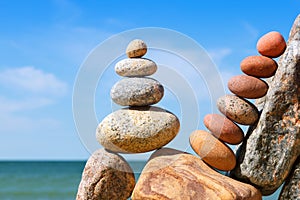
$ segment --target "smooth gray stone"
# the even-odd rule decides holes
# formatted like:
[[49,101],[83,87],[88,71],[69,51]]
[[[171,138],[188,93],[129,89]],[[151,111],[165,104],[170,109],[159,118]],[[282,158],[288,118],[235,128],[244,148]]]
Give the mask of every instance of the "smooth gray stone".
[[144,78],[133,77],[135,78],[125,78],[119,81],[112,87],[111,92],[111,97],[114,102],[122,106],[145,106],[154,104],[159,102],[162,98],[164,94],[164,90],[163,86],[156,80],[151,78],[142,77]]
[[126,77],[134,77],[149,76],[153,74],[157,71],[157,67],[156,63],[149,59],[141,58],[132,58],[130,59],[124,59],[118,62],[115,66],[115,70],[118,75]]
[[263,195],[272,194],[284,181],[290,172],[295,161],[300,153],[300,125],[299,121],[300,117],[300,14],[296,20],[291,31],[286,51],[280,58],[277,71],[273,80],[269,85],[269,90],[266,96],[262,112],[259,120],[257,124],[249,128],[246,139],[241,146],[237,153],[237,167],[232,171],[231,176],[237,179],[245,182],[249,182],[261,190]]

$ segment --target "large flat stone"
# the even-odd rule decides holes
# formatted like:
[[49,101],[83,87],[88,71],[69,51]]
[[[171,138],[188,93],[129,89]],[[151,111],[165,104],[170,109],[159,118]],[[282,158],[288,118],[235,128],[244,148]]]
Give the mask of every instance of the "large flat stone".
[[253,184],[261,190],[263,194],[267,195],[273,193],[284,181],[290,172],[295,161],[300,154],[300,102],[300,14],[296,20],[291,31],[286,51],[280,58],[275,76],[269,84],[269,90],[263,103],[263,109],[258,123],[250,128],[247,135],[246,140],[241,146],[237,154],[237,166],[231,175],[239,180]]
[[252,186],[244,183],[239,182],[216,172],[209,167],[198,157],[179,151],[172,149],[165,148],[157,151],[153,154],[145,167],[133,192],[132,200],[197,200],[211,200],[209,199],[218,200],[257,200],[261,199],[261,195],[259,191]]

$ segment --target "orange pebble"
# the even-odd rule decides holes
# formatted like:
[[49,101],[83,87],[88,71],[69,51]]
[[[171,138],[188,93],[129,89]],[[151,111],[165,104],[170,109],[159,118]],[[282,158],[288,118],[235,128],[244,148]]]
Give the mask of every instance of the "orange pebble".
[[257,49],[260,54],[265,56],[275,58],[281,55],[282,55],[286,48],[286,43],[282,35],[278,32],[273,31],[266,34],[259,39],[257,43]]

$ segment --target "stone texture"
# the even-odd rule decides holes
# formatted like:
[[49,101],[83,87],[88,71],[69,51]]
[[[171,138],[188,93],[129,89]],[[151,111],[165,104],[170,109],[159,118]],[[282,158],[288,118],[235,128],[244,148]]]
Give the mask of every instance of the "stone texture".
[[147,51],[147,46],[145,42],[139,39],[134,39],[136,40],[131,41],[128,45],[126,49],[126,53],[129,58],[139,58],[145,55]]
[[279,32],[273,31],[264,35],[258,40],[257,45],[257,49],[260,54],[264,56],[271,57],[273,58],[282,55],[286,48],[286,43],[283,37]]
[[252,186],[247,184],[242,183],[220,174],[208,167],[200,158],[177,150],[164,148],[157,151],[153,154],[144,169],[137,183],[132,196],[132,200],[211,200],[261,200],[262,198],[260,192]]
[[300,106],[299,108],[300,99],[300,14],[297,18],[291,31],[287,48],[285,52],[280,58],[277,71],[269,86],[269,90],[266,96],[263,109],[258,123],[250,128],[247,135],[248,136],[240,148],[238,155],[238,165],[231,174],[236,178],[243,181],[250,182],[258,187],[265,195],[273,193],[283,182],[288,175],[296,159],[300,153]]
[[180,126],[178,118],[173,114],[161,108],[149,106],[150,107],[133,107],[119,110],[112,113],[105,118],[103,120],[98,126],[96,136],[99,143],[107,149],[117,152],[132,153],[138,153],[147,152],[162,147],[171,141],[178,133]]
[[229,171],[233,169],[235,167],[236,163],[236,159],[234,154],[232,150],[227,146],[216,138],[211,134],[205,131],[201,130],[198,130],[193,132],[190,136],[190,144],[192,148],[202,159],[204,161],[209,165],[217,169],[225,171]]
[[234,95],[227,95],[220,97],[217,102],[217,106],[221,113],[222,113],[227,117],[232,120],[240,124],[246,125],[250,125],[255,123],[258,120],[259,116],[257,108],[250,102],[244,99]]
[[134,175],[131,168],[127,162],[120,156],[114,153],[109,152],[103,149],[101,149],[94,152],[91,156],[87,162],[83,172],[76,199],[79,200],[125,200],[129,198],[135,186],[135,180]]
[[242,129],[237,125],[233,122],[227,118],[221,115],[217,114],[209,114],[204,117],[204,124],[211,133],[220,140],[227,143],[232,144],[238,144],[243,141],[244,135]]
[[259,98],[265,96],[268,90],[268,84],[262,80],[259,79],[251,76],[245,75],[239,75],[231,78],[228,82],[228,87],[230,91],[238,96],[246,98],[253,99]]
[[264,56],[248,56],[240,63],[240,67],[243,72],[248,75],[251,76],[262,78],[268,78],[274,75],[278,66],[277,65],[276,61],[275,61],[271,58]]
[[281,192],[280,197],[279,195],[279,200],[299,200],[300,198],[300,156],[296,161],[290,175],[289,176],[286,181]]
[[143,76],[149,76],[153,74],[157,71],[157,67],[156,63],[149,59],[141,58],[133,58],[129,59],[124,59],[118,62],[115,66],[115,70],[118,75],[127,77],[131,77],[138,76],[138,77]]
[[164,89],[162,85],[156,80],[151,78],[141,77],[136,77],[134,78],[126,78],[119,81],[112,87],[111,92],[110,94],[113,101],[118,104],[122,106],[145,106],[154,104],[159,102],[162,98],[164,94]]

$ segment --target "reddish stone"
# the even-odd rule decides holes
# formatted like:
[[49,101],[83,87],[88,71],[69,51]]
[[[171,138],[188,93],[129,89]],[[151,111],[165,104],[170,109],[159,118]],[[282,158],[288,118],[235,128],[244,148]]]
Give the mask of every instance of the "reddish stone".
[[240,64],[240,67],[243,72],[248,75],[257,77],[262,78],[268,78],[274,75],[278,67],[276,61],[268,57],[264,56],[248,56],[250,57],[246,57]]
[[232,150],[226,145],[220,141],[211,134],[205,131],[201,130],[195,130],[190,136],[190,144],[193,149],[202,159],[204,161],[210,166],[220,170],[227,171],[233,170],[236,164],[236,159],[234,154]]
[[207,128],[214,136],[223,141],[230,144],[238,144],[243,141],[244,135],[242,129],[237,125],[229,119],[219,114],[209,114],[204,117],[204,124]]
[[282,35],[278,32],[273,31],[266,34],[259,39],[257,43],[257,49],[260,54],[265,56],[274,58],[279,56],[282,55],[286,48],[286,43]]
[[239,75],[231,78],[228,82],[228,87],[230,91],[238,96],[251,99],[261,98],[261,97],[265,96],[268,90],[268,85],[266,82],[254,77],[245,75]]

